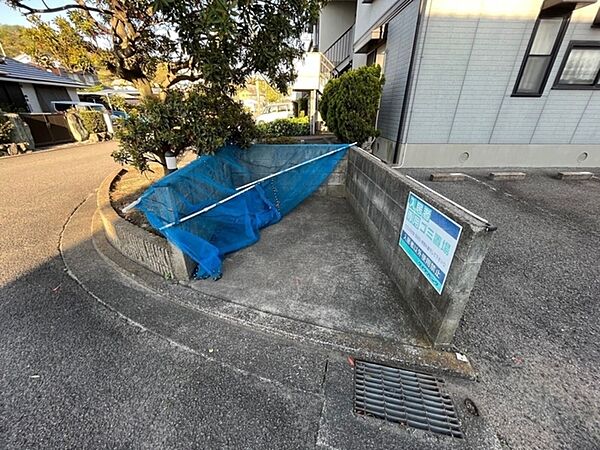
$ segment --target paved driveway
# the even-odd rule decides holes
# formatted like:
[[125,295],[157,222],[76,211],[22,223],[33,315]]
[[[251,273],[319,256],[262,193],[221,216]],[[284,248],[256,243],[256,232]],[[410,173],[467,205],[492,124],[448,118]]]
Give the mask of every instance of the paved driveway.
[[471,177],[463,182],[428,182],[429,171],[408,171],[404,171],[498,226],[491,248],[483,265],[464,318],[456,335],[456,345],[467,354],[480,374],[480,382],[475,388],[475,398],[486,412],[498,433],[513,448],[597,448],[600,438],[600,378],[598,371],[600,354],[600,178],[584,181],[560,181],[552,177],[557,170],[530,171],[525,181],[490,181],[486,172],[466,172]]
[[[193,317],[174,313],[164,301],[117,275],[107,275],[111,268],[95,254],[86,236],[94,199],[84,203],[88,216],[79,216],[80,232],[71,237],[69,250],[72,260],[80,259],[80,271],[93,281],[96,295],[109,296],[159,326],[170,328],[181,335],[197,335],[198,351],[166,340],[149,329],[132,326],[101,305],[67,274],[57,246],[66,221],[115,166],[109,156],[113,142],[0,160],[0,327],[0,448],[372,448],[454,448],[477,443],[473,439],[460,442],[356,417],[351,412],[352,372],[344,356],[223,322],[206,316]],[[457,381],[454,385],[458,407],[467,396],[477,404],[485,421],[491,422],[503,440],[513,448],[594,448],[600,440],[598,376],[598,311],[600,235],[598,181],[566,183],[539,174],[524,182],[490,183],[477,174],[465,183],[430,184],[500,226],[457,337],[457,345],[480,371],[480,382]],[[494,441],[487,432],[479,448],[489,448]]]
[[[109,155],[116,143],[104,143],[0,160],[0,267],[0,448],[213,448],[303,448],[314,445],[321,404],[315,393],[320,390],[321,379],[315,382],[311,392],[285,387],[273,380],[259,377],[233,366],[226,367],[169,344],[155,335],[131,326],[90,297],[66,272],[57,247],[63,226],[75,208],[95,190],[105,176],[116,166]],[[102,279],[105,288],[97,290],[100,295],[143,297],[143,293],[121,285],[116,277]],[[238,328],[229,329],[230,341],[217,344],[230,347],[247,338]],[[88,263],[99,256],[89,250],[80,254]],[[289,366],[300,361],[305,364],[300,351]],[[72,245],[69,252],[85,244],[83,240]],[[89,219],[83,228],[89,230]]]

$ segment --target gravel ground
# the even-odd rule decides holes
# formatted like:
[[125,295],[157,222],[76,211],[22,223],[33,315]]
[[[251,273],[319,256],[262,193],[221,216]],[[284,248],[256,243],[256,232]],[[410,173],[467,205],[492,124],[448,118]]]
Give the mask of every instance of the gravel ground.
[[557,171],[530,171],[525,181],[489,181],[484,172],[467,172],[470,178],[463,182],[428,182],[429,171],[405,171],[498,227],[491,248],[481,270],[455,341],[458,348],[469,356],[480,375],[472,398],[488,416],[499,436],[508,448],[570,448],[585,449],[600,448],[600,378],[598,374],[600,325],[600,178],[584,181],[560,181],[552,177]]

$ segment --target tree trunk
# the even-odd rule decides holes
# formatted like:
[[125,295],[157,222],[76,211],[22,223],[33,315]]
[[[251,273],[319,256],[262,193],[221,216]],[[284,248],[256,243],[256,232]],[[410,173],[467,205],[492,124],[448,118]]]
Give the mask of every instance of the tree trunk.
[[163,173],[163,176],[166,176],[168,174],[167,169],[166,159],[164,153],[160,153],[162,154],[156,154],[160,162]]
[[142,99],[146,98],[151,97],[154,95],[152,90],[152,86],[150,80],[144,79],[133,80],[132,82],[134,86],[139,92]]

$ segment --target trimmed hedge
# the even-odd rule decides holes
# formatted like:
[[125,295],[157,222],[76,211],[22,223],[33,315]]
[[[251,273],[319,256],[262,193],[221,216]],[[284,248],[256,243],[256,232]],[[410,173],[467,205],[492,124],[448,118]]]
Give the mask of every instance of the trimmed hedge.
[[80,117],[86,130],[91,134],[98,133],[103,133],[108,131],[104,117],[103,113],[99,111],[94,111],[80,110],[76,112]]
[[308,117],[299,117],[301,118],[279,119],[272,122],[258,124],[257,128],[260,137],[265,138],[293,136],[305,136],[310,134],[310,126]]

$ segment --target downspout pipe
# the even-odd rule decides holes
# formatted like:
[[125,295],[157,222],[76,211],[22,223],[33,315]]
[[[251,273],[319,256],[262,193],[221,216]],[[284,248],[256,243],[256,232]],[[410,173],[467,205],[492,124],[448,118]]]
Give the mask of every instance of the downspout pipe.
[[393,155],[392,164],[397,164],[398,156],[406,119],[408,112],[409,99],[412,86],[412,78],[414,70],[418,40],[423,16],[425,11],[427,0],[416,0],[420,1],[420,5],[417,20],[412,48],[407,79],[403,100],[398,132]]

